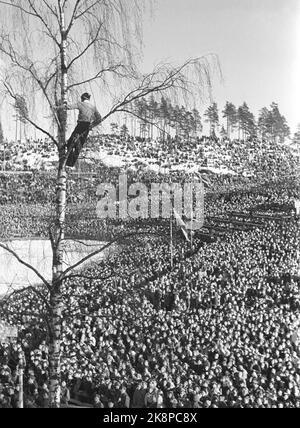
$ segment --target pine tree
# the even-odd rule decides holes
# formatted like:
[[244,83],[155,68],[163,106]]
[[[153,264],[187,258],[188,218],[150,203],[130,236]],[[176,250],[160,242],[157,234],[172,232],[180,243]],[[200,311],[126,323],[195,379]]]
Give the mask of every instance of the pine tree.
[[265,106],[260,112],[259,114],[258,125],[259,132],[262,140],[264,140],[268,136],[270,124],[270,113],[269,111]]
[[129,131],[127,125],[125,124],[121,127],[120,132],[120,136],[124,138],[125,138],[129,135]]
[[281,142],[285,141],[284,140],[286,136],[287,138],[290,134],[290,130],[287,124],[287,122],[284,116],[282,116],[279,110],[278,104],[272,102],[271,107],[271,133],[273,141],[276,141],[277,138]]
[[297,129],[296,133],[295,133],[293,138],[293,142],[299,145],[300,145],[300,122],[297,127]]
[[169,109],[168,101],[163,97],[162,96],[161,101],[159,108],[159,113],[161,121],[161,126],[163,130],[162,134],[163,140],[164,142],[165,140],[165,139],[167,124],[170,122]]
[[0,147],[3,147],[4,143],[4,136],[2,124],[2,123],[0,119]]
[[151,139],[153,139],[154,133],[154,127],[153,123],[157,120],[158,116],[158,104],[153,95],[150,98],[148,105],[149,112],[149,116],[151,120],[150,131],[150,135]]
[[137,102],[135,106],[136,110],[136,114],[139,118],[140,124],[140,137],[145,138],[147,130],[148,120],[149,112],[149,108],[148,103],[146,98],[142,98]]
[[201,133],[203,129],[201,117],[199,112],[195,107],[192,111],[192,126],[194,134],[195,139],[200,131]]
[[244,102],[242,106],[238,108],[238,115],[237,113],[239,128],[239,138],[241,138],[241,134],[240,136],[241,130],[243,133],[243,138],[245,141],[246,137],[252,137],[256,135],[256,124],[254,115],[250,112],[249,108],[246,102]]
[[210,124],[210,137],[215,136],[216,132],[216,128],[219,124],[219,115],[217,103],[213,103],[206,111],[205,113],[206,121],[207,122]]
[[230,139],[231,135],[231,132],[236,124],[237,122],[237,112],[236,108],[233,103],[228,102],[227,101],[224,109],[223,112],[223,117],[226,118],[227,124],[227,135]]
[[226,132],[226,131],[223,125],[222,128],[220,132],[221,138],[224,139],[228,136],[228,132]]
[[176,136],[179,136],[181,127],[182,117],[182,113],[180,108],[177,104],[173,110],[172,108],[172,119],[171,117],[172,124],[175,129],[176,133]]
[[187,111],[185,107],[183,105],[180,110],[180,134],[182,137],[186,137],[187,133]]
[[285,117],[280,113],[279,109],[278,104],[272,103],[269,111],[266,107],[261,110],[258,123],[259,129],[262,139],[266,138],[272,141],[272,142],[276,142],[276,140],[283,142],[285,138],[290,135],[290,130]]

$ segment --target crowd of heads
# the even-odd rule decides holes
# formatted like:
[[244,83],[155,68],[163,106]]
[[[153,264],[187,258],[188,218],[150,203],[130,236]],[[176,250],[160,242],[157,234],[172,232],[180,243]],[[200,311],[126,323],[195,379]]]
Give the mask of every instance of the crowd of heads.
[[[298,407],[300,403],[300,362],[297,335],[300,326],[299,263],[299,222],[293,211],[294,200],[299,197],[299,188],[294,171],[296,158],[285,145],[252,140],[247,142],[212,139],[151,141],[128,137],[104,136],[99,140],[94,140],[86,151],[105,150],[109,155],[156,161],[159,171],[152,171],[141,166],[132,169],[100,167],[91,175],[69,174],[68,187],[67,236],[77,238],[86,237],[105,241],[128,232],[151,232],[144,236],[124,240],[102,261],[97,262],[85,269],[81,277],[66,281],[63,291],[64,309],[62,330],[61,403],[67,406],[71,400],[100,408],[135,408]],[[181,164],[187,169],[196,165],[204,167],[227,168],[228,174],[208,174],[209,187],[205,200],[205,212],[208,235],[196,234],[191,242],[184,242],[179,230],[175,232],[171,262],[169,221],[100,221],[95,215],[97,185],[103,182],[117,183],[119,174],[126,171],[130,182],[141,181],[147,184],[160,181],[183,182],[187,177],[186,172],[175,171],[167,174],[159,170],[167,164],[169,168]],[[41,287],[38,294],[31,289],[11,295],[10,299],[1,301],[3,317],[19,329],[18,341],[0,346],[0,407],[18,407],[19,397],[20,355],[25,356],[24,390],[25,406],[29,408],[49,406],[49,333],[47,326],[46,292]],[[48,237],[49,225],[54,219],[55,175],[38,171],[13,175],[0,175],[0,238],[19,237]],[[42,143],[47,156],[51,156],[48,145],[41,141],[30,143],[32,154]],[[10,155],[12,171],[19,149],[16,145]],[[236,230],[236,217],[243,216]],[[223,234],[214,233],[221,226]]]
[[[160,236],[151,235],[124,241],[105,259],[86,268],[82,277],[68,280],[63,289],[62,381],[61,398],[63,406],[71,401],[87,403],[95,407],[114,408],[157,408],[282,407],[295,408],[300,406],[300,356],[295,335],[299,328],[300,297],[299,292],[299,222],[292,210],[294,198],[298,196],[298,188],[289,181],[277,181],[265,186],[249,188],[209,194],[206,199],[206,216],[225,220],[230,212],[236,211],[249,217],[263,213],[267,214],[250,229],[231,230],[221,236],[215,235],[206,242],[201,234],[194,236],[192,243],[183,241],[179,232],[173,237],[173,262],[171,263],[169,230],[166,224],[146,224],[151,232],[159,230]],[[1,346],[0,407],[16,407],[18,395],[18,357],[21,350],[25,353],[25,407],[47,407],[49,403],[49,337],[46,324],[47,310],[43,300],[30,290],[11,297],[2,308],[7,320],[19,328],[18,343]],[[70,233],[79,233],[78,224],[70,222]],[[96,227],[90,220],[85,225],[86,230]],[[218,177],[218,185],[226,185],[226,179]],[[145,222],[138,222],[138,227],[145,227]],[[129,222],[126,227],[131,228],[134,224]]]
[[[142,163],[145,169],[145,164],[156,173],[166,168],[174,170],[188,170],[197,167],[207,167],[220,168],[231,172],[230,173],[253,177],[268,173],[270,175],[275,177],[283,170],[287,173],[295,166],[299,158],[299,153],[290,142],[283,143],[255,138],[230,140],[226,138],[209,138],[204,136],[190,139],[166,136],[155,139],[129,136],[100,134],[96,136],[91,136],[80,154],[80,169],[91,171],[97,170],[107,155],[119,160],[126,169],[132,168],[139,169],[138,164]],[[0,153],[0,169],[7,171],[55,171],[58,162],[56,146],[49,140],[28,139],[24,142],[8,142]]]

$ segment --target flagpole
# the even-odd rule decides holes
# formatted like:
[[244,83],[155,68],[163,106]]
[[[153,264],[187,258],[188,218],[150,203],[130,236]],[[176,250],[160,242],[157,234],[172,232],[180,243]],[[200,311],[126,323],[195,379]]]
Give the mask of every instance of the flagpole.
[[[174,266],[173,260],[174,261],[173,239],[173,215],[174,207],[173,202],[173,198],[171,195],[170,217],[170,248],[171,266],[172,271]],[[171,176],[171,162],[169,158],[169,185],[170,187],[172,183]]]

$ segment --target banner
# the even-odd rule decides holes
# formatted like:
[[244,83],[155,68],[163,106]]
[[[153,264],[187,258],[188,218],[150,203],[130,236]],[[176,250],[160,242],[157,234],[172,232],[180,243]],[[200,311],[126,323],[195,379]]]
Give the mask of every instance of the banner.
[[188,234],[188,233],[185,222],[182,219],[178,212],[174,209],[174,216],[176,220],[178,226],[180,226],[183,234],[185,238],[189,243],[190,241]]

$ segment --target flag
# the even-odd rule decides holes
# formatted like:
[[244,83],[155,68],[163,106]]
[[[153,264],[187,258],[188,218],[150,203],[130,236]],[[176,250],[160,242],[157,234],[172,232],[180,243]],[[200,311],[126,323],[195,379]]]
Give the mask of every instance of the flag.
[[190,240],[188,234],[188,230],[185,223],[182,219],[178,212],[174,209],[173,208],[174,214],[174,216],[176,220],[178,226],[180,226],[183,234],[188,243]]
[[200,172],[196,172],[195,174],[194,172],[194,176],[198,178],[200,182],[201,181],[202,181],[205,187],[210,188],[211,186],[211,182],[209,178],[208,174],[205,173],[201,174]]
[[208,176],[209,175],[202,175],[201,177],[202,181],[207,188],[210,188],[211,186],[211,182]]

